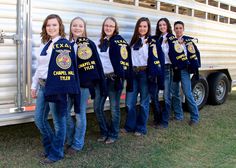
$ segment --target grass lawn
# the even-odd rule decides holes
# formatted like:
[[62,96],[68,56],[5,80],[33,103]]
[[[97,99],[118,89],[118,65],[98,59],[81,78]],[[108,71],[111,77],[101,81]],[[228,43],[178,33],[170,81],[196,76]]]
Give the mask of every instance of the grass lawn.
[[[67,156],[61,161],[48,167],[79,167],[114,168],[130,168],[156,168],[160,167],[165,168],[188,168],[196,167],[203,168],[207,167],[232,168],[236,168],[236,91],[232,91],[225,104],[218,106],[211,106],[207,105],[200,111],[201,115],[200,126],[192,128],[187,125],[189,118],[189,114],[185,112],[185,120],[181,123],[171,122],[169,128],[165,130],[157,130],[149,126],[147,136],[143,137],[136,137],[131,134],[121,136],[119,140],[115,144],[107,145],[95,142],[99,134],[97,124],[94,114],[88,114],[88,129],[86,137],[86,142],[84,150],[72,157]],[[29,167],[29,168],[42,167],[39,163],[39,158],[36,157],[37,153],[42,150],[39,133],[34,124],[30,123],[12,126],[0,127],[0,168]],[[123,111],[122,118],[122,127],[125,119],[125,114]],[[153,116],[151,114],[150,119],[150,124]]]

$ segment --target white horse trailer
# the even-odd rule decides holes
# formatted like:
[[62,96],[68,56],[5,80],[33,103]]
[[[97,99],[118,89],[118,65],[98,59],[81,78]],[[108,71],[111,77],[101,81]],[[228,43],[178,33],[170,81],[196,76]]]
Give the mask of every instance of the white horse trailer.
[[[208,99],[211,104],[220,104],[224,102],[233,85],[236,81],[236,2],[232,0],[134,0],[36,0],[0,0],[0,80],[0,126],[28,122],[33,121],[35,102],[30,96],[30,91],[31,79],[35,69],[35,52],[38,48],[40,43],[40,34],[42,23],[46,16],[53,13],[59,14],[62,18],[66,27],[66,32],[69,33],[69,22],[76,16],[80,16],[87,21],[88,35],[91,39],[95,40],[99,37],[102,23],[105,17],[112,16],[117,19],[120,29],[120,34],[125,37],[128,42],[130,39],[137,19],[143,16],[150,18],[152,25],[152,32],[154,35],[157,20],[162,17],[168,18],[173,25],[173,21],[182,20],[186,25],[186,34],[194,37],[198,39],[198,46],[201,52],[202,60],[202,67],[200,70],[201,77],[199,81],[192,81],[193,85],[193,93],[199,107],[203,106]],[[91,100],[89,104],[88,110],[93,112]],[[121,107],[124,105],[124,94],[122,97]]]

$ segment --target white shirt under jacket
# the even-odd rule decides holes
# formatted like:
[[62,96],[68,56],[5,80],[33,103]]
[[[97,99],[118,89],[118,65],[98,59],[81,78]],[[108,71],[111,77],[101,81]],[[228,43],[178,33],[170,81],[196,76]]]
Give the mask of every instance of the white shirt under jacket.
[[140,50],[134,50],[132,46],[131,51],[132,62],[133,66],[147,66],[148,54],[148,45],[145,41],[145,37],[141,37],[143,46],[138,49]]
[[165,58],[165,64],[171,64],[170,58],[169,57],[169,53],[168,55],[169,51],[169,46],[167,40],[167,36],[166,38],[167,34],[167,33],[163,35],[162,34],[163,40],[161,45],[162,49],[162,50],[164,54]]
[[109,46],[106,52],[100,52],[100,48],[98,46],[100,43],[99,38],[96,42],[97,50],[99,54],[100,59],[102,64],[103,69],[105,74],[108,74],[114,72],[114,71],[109,55]]

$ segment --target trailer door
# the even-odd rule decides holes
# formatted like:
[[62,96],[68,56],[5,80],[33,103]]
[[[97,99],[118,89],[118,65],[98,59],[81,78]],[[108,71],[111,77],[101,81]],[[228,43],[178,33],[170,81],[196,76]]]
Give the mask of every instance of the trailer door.
[[22,111],[21,106],[22,108],[22,93],[25,80],[24,80],[23,76],[24,70],[22,69],[24,65],[23,52],[23,34],[24,30],[23,27],[24,25],[22,24],[24,20],[22,16],[23,12],[23,1],[19,0],[1,0],[0,3],[0,63],[0,114],[5,114],[10,113],[10,109],[13,109],[13,112],[17,112]]

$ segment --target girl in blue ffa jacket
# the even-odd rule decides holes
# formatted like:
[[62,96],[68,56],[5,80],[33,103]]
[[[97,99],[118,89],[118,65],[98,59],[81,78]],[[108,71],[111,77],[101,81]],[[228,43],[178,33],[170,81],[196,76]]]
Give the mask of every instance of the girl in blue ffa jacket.
[[83,148],[86,130],[86,109],[89,96],[89,89],[91,89],[98,85],[102,88],[101,84],[105,79],[101,63],[97,50],[96,46],[94,42],[87,38],[86,28],[86,24],[84,20],[80,17],[76,17],[71,21],[70,28],[70,32],[69,39],[75,52],[78,68],[77,66],[77,70],[79,74],[80,80],[80,90],[81,94],[80,101],[80,113],[75,114],[76,122],[75,124],[71,115],[71,109],[75,101],[70,97],[69,98],[67,118],[67,153],[72,155]]
[[[33,82],[31,88],[31,95],[33,98],[37,98],[36,102],[35,119],[35,123],[39,130],[42,136],[42,141],[44,148],[44,153],[39,155],[43,157],[42,163],[47,164],[52,163],[59,160],[63,158],[64,154],[64,145],[66,133],[67,94],[69,94],[75,98],[75,111],[79,113],[79,88],[78,75],[75,70],[76,66],[75,57],[69,41],[65,39],[64,26],[61,19],[58,15],[52,14],[47,16],[43,24],[41,33],[42,41],[37,58],[38,63],[36,71],[33,78]],[[52,114],[54,126],[54,132],[53,130],[48,122],[48,118],[49,108]]]
[[[100,142],[104,142],[108,144],[114,143],[118,138],[120,121],[120,98],[123,87],[123,81],[127,78],[127,86],[126,91],[132,91],[132,64],[130,54],[130,49],[127,43],[118,33],[118,26],[116,20],[112,17],[107,17],[104,21],[102,27],[101,37],[97,43],[97,47],[102,64],[105,75],[105,81],[107,91],[101,94],[101,88],[95,85],[95,91],[94,110],[97,116],[98,121],[100,129],[101,137],[97,139]],[[104,112],[104,106],[107,96],[109,97],[110,106],[111,112],[111,121],[106,120]]]
[[[148,18],[142,17],[137,21],[133,35],[130,43],[133,68],[134,73],[133,74],[133,92],[127,92],[126,97],[127,114],[125,126],[121,131],[124,132],[135,132],[136,136],[144,135],[148,132],[146,127],[148,119],[149,113],[149,103],[150,99],[149,90],[150,90],[157,85],[157,77],[161,76],[162,72],[161,66],[160,62],[159,57],[164,58],[159,44],[154,38],[151,38],[151,27],[150,22]],[[138,112],[136,112],[136,108],[137,98],[138,94],[140,94],[140,108]]]
[[172,29],[169,20],[166,18],[162,18],[158,20],[156,28],[156,38],[159,39],[165,58],[164,79],[164,97],[165,105],[162,114],[161,128],[167,128],[171,109],[171,90],[173,79],[175,80],[179,78],[178,73],[173,74],[173,70],[175,72],[182,69],[186,68],[189,63],[187,58],[184,53],[184,51],[182,47],[179,43],[178,41],[172,33]]
[[179,73],[180,77],[178,81],[173,82],[173,87],[172,85],[173,93],[173,106],[175,114],[175,120],[183,120],[183,115],[182,102],[180,96],[180,81],[181,83],[182,89],[188,104],[190,112],[190,119],[189,124],[190,126],[195,125],[198,123],[199,119],[199,113],[197,105],[194,99],[192,94],[191,83],[190,74],[194,74],[194,77],[199,78],[198,69],[201,65],[200,60],[200,53],[197,47],[194,43],[192,37],[186,36],[184,34],[184,24],[182,21],[178,21],[174,23],[174,30],[178,39],[178,40],[184,49],[184,52],[188,59],[190,64],[189,64],[187,68],[180,70]]

